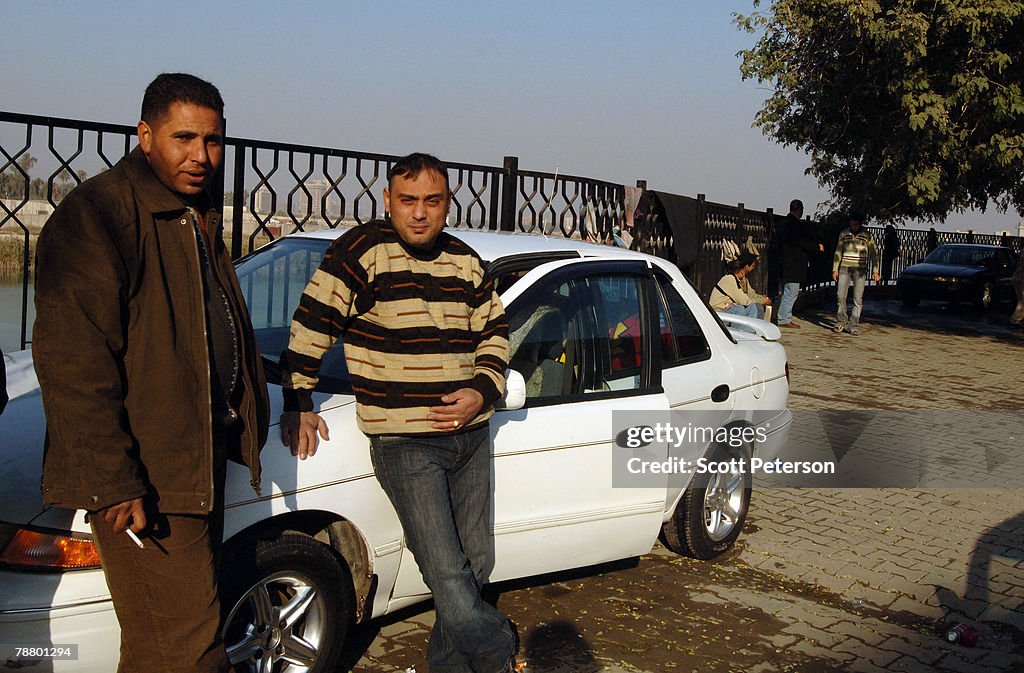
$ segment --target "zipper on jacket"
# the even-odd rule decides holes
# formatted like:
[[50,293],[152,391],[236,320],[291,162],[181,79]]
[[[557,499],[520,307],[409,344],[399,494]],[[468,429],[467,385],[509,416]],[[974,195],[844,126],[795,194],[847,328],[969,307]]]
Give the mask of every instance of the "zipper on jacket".
[[[219,289],[227,308],[235,342],[236,361],[234,365],[236,370],[232,378],[239,385],[246,385],[242,380],[242,369],[245,365],[242,359],[242,339],[241,330],[238,324],[241,312],[237,313],[227,290],[222,285]],[[200,267],[205,257],[211,276],[216,283],[221,284],[219,273],[214,267],[214,261],[205,238],[200,230],[198,225],[201,220],[197,212],[190,206],[188,210],[193,220],[193,235],[196,239],[196,251]],[[210,399],[211,437],[212,443],[212,411],[211,370],[209,352],[209,340],[205,312],[205,302],[201,301],[203,305],[203,317],[204,335],[207,351],[207,392]],[[255,476],[250,479],[250,484],[257,496],[261,496],[261,480]],[[259,448],[257,447],[256,456],[249,455],[247,461],[251,475],[253,470],[251,463],[255,460],[259,460]],[[205,274],[204,269],[200,268],[201,279],[204,283]],[[210,450],[212,467],[213,453],[212,444]],[[211,470],[211,493],[213,488]]]
[[203,330],[203,346],[205,355],[206,369],[205,383],[206,389],[206,401],[208,430],[207,437],[208,464],[210,468],[208,478],[208,492],[207,503],[208,511],[212,511],[215,492],[213,481],[213,445],[211,372],[208,328],[206,316],[206,307],[203,295],[205,282],[199,245],[206,245],[198,239],[203,235],[199,230],[199,218],[197,212],[190,206],[187,210],[192,221],[191,230],[195,245],[193,249],[199,274],[198,296]]

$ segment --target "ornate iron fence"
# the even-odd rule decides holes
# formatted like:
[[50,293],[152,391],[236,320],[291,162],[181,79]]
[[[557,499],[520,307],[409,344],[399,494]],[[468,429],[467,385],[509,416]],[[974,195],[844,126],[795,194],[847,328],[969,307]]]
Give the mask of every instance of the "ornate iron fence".
[[[225,236],[234,258],[251,251],[265,242],[290,233],[366,222],[382,215],[381,195],[387,173],[399,156],[227,137],[221,177],[214,182],[215,196],[224,196]],[[31,273],[35,236],[61,199],[91,174],[108,169],[131,150],[136,129],[132,126],[0,112],[0,280],[15,278],[20,286],[20,342],[23,348],[29,342]],[[515,156],[507,156],[500,167],[446,161],[453,198],[449,222],[452,227],[499,230],[602,241],[627,220],[624,185],[576,176],[521,170]],[[708,202],[702,194],[694,198],[647,190],[639,203],[633,222],[631,247],[678,263],[704,297],[724,272],[722,249],[725,240],[752,247],[762,255],[751,282],[756,289],[772,295],[766,284],[776,217],[773,212]],[[952,242],[972,242],[1008,245],[1020,254],[1024,239],[983,234],[935,232],[899,228],[899,253],[893,258],[891,278],[896,278],[902,269],[921,260],[933,245]],[[816,261],[808,289],[831,285],[831,253],[841,226],[810,222],[827,249]],[[881,245],[884,241],[883,228],[869,227]]]
[[[228,137],[220,177],[214,181],[214,193],[224,199],[225,240],[236,258],[275,238],[292,233],[362,223],[383,215],[381,196],[388,170],[400,156]],[[30,293],[34,238],[61,199],[88,176],[107,169],[131,151],[136,130],[133,126],[0,112],[0,271],[18,278],[21,288],[20,344],[28,344],[32,311]],[[447,161],[453,201],[448,223],[451,227],[511,231],[601,240],[624,218],[624,186],[577,176],[519,170],[517,157],[508,156],[499,167]]]

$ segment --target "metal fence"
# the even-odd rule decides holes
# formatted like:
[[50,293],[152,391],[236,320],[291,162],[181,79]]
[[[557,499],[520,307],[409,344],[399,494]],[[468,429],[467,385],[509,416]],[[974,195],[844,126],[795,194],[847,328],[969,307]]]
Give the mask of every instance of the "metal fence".
[[[219,178],[214,181],[213,192],[224,199],[225,238],[232,255],[236,258],[277,237],[291,233],[367,222],[383,215],[381,196],[388,170],[400,156],[237,138],[225,137],[225,157]],[[130,126],[0,112],[0,275],[17,276],[21,286],[21,346],[28,344],[31,272],[35,236],[61,199],[84,179],[109,168],[132,150],[136,128]],[[498,167],[447,161],[453,198],[449,221],[451,227],[511,231],[600,240],[624,220],[624,186],[579,176],[520,170],[516,156],[506,156]]]
[[[625,186],[606,181],[519,169],[517,157],[505,156],[500,167],[446,161],[453,198],[449,224],[454,227],[542,234],[589,240],[604,240],[614,229],[631,222],[631,247],[678,263],[705,298],[723,273],[722,248],[726,240],[753,247],[762,257],[750,282],[766,294],[771,243],[779,218],[772,210],[760,211],[678,195],[645,191],[634,213],[625,213]],[[381,194],[387,173],[399,156],[229,137],[225,139],[225,161],[212,191],[224,201],[225,237],[233,257],[238,257],[275,238],[296,232],[361,223],[382,216]],[[63,197],[90,175],[110,168],[133,147],[136,127],[4,112],[0,112],[0,280],[16,278],[20,285],[20,340],[23,348],[29,340],[31,270],[35,235]],[[1005,244],[1021,253],[1022,238],[979,234],[936,232],[930,243],[928,231],[899,229],[899,254],[892,260],[892,279],[904,268],[922,259],[932,244],[967,242]],[[831,284],[831,252],[844,223],[808,222],[827,250],[815,260],[807,288],[811,289]],[[884,240],[883,228],[869,227],[881,245]]]

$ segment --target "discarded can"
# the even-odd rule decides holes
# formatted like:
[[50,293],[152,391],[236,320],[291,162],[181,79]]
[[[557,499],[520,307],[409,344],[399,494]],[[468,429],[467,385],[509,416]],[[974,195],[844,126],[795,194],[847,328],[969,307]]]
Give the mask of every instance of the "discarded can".
[[967,647],[972,647],[977,644],[978,636],[978,632],[964,623],[959,623],[947,631],[946,636],[946,640],[951,643],[963,645]]

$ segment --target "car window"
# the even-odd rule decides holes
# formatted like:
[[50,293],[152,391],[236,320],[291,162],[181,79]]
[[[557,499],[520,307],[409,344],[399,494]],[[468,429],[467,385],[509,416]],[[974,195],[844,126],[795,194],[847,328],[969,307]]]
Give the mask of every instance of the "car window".
[[510,367],[520,372],[527,382],[527,404],[532,405],[561,401],[570,396],[590,395],[614,391],[625,392],[639,390],[644,357],[643,342],[646,321],[640,300],[644,277],[626,274],[608,273],[539,284],[523,295],[509,308],[510,340]]
[[662,328],[661,338],[663,367],[668,367],[708,359],[711,354],[707,340],[694,315],[669,278],[659,275],[659,317]]
[[[313,273],[319,266],[330,241],[318,239],[299,239],[285,238],[264,247],[238,262],[236,270],[242,292],[249,310],[258,347],[261,354],[270,365],[275,365],[288,343],[291,319],[302,293]],[[321,392],[351,392],[342,344],[340,338],[324,357],[320,372],[320,381],[316,389]],[[275,366],[268,368],[268,378],[275,382],[280,380]]]

